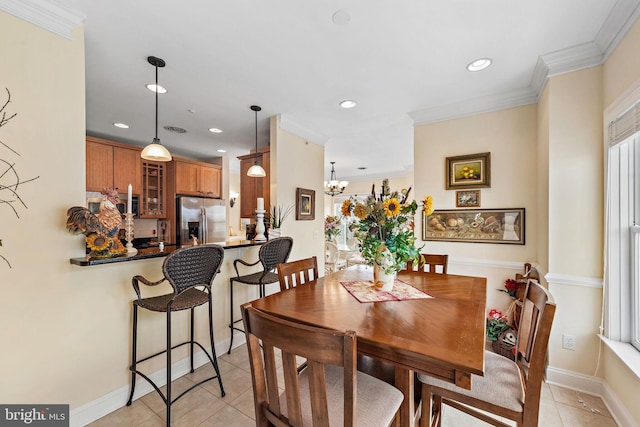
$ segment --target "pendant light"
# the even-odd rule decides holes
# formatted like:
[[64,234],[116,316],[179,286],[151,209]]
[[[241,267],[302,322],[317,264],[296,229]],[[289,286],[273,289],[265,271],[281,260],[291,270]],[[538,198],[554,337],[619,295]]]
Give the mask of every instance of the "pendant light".
[[148,62],[155,67],[155,137],[151,143],[145,147],[141,153],[141,158],[152,161],[163,162],[167,162],[172,160],[172,157],[167,148],[162,145],[158,136],[158,94],[159,90],[158,83],[158,67],[163,67],[166,65],[164,60],[150,55],[147,59]]
[[266,173],[264,169],[258,164],[258,160],[257,123],[257,112],[262,110],[260,106],[253,105],[249,108],[255,112],[255,156],[254,165],[250,167],[247,172],[247,176],[252,177],[265,177]]
[[330,181],[325,183],[325,194],[332,196],[332,197],[339,194],[343,193],[348,184],[348,181],[338,181],[336,178],[335,170],[334,166],[335,162],[330,162],[331,166]]

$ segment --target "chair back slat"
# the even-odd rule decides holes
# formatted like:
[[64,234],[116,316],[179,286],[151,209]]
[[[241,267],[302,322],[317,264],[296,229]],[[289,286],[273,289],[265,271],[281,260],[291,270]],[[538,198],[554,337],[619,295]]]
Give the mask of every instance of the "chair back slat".
[[314,255],[314,257],[278,264],[276,268],[277,270],[281,291],[294,287],[301,284],[307,283],[318,278],[318,272],[317,259]]
[[[254,391],[254,402],[256,410],[256,425],[267,425],[267,419],[274,425],[293,426],[302,426],[302,410],[299,379],[296,361],[297,357],[306,358],[309,383],[309,401],[314,422],[312,427],[329,427],[329,413],[325,373],[326,365],[332,365],[344,368],[344,425],[351,427],[356,425],[355,405],[356,401],[356,337],[353,331],[342,332],[309,326],[292,322],[272,316],[255,309],[249,303],[242,306],[242,313],[246,333]],[[281,350],[283,384],[278,383],[275,351]],[[279,392],[284,387],[285,401],[280,401]],[[350,361],[350,366],[345,365],[345,361]],[[286,401],[286,412],[283,405]]]
[[420,254],[420,257],[417,263],[411,261],[407,262],[406,269],[410,271],[427,272],[445,274],[447,274],[448,262],[448,254]]

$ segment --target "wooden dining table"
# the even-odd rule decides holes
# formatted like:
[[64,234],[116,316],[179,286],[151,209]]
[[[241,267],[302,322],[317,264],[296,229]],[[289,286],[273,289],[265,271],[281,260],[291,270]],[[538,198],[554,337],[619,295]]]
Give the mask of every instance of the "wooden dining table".
[[400,426],[415,426],[416,406],[414,399],[414,372],[430,375],[468,389],[472,387],[472,375],[483,375],[485,334],[486,278],[407,271],[398,272],[397,279],[427,294],[433,298],[377,302],[359,302],[341,283],[372,280],[373,268],[362,265],[357,265],[328,275],[306,284],[253,301],[251,305],[257,309],[279,317],[320,327],[343,331],[352,330],[357,333],[357,353],[394,365],[394,385],[401,390],[405,397],[400,412]]

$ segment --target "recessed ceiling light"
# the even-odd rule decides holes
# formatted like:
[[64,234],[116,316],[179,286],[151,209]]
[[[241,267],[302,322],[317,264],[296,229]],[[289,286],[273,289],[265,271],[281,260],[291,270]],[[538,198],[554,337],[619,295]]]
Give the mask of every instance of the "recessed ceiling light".
[[196,110],[191,108],[187,110],[189,111],[188,112],[192,114],[196,113]]
[[351,15],[347,12],[343,10],[339,10],[334,13],[332,17],[332,21],[337,25],[342,26],[346,25],[350,22],[351,18]]
[[213,133],[222,133],[223,131],[221,129],[217,128],[213,127],[215,128],[209,128],[209,131]]
[[124,123],[116,122],[117,123],[113,123],[113,126],[123,129],[128,129],[129,127],[130,126]]
[[357,105],[356,101],[350,100],[342,100],[339,105],[343,108],[348,109],[353,108]]
[[474,61],[467,65],[467,70],[472,72],[479,71],[483,70],[487,68],[491,65],[492,61],[490,58],[483,58],[475,60]]
[[220,153],[226,153],[227,151],[228,150],[220,149],[215,150]]
[[165,88],[159,85],[157,85],[154,83],[152,84],[147,84],[146,87],[149,90],[155,93],[157,90],[157,93],[162,94],[166,93],[167,91]]

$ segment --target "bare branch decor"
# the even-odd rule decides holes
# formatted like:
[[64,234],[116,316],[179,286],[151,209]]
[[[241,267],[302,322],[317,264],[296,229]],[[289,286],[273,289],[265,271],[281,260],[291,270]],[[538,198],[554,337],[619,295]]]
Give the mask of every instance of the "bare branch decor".
[[[0,206],[9,206],[18,219],[20,217],[18,209],[20,205],[26,209],[27,205],[20,196],[18,191],[20,185],[36,180],[39,176],[25,180],[21,180],[14,162],[0,158]],[[18,113],[9,114],[6,109],[11,101],[11,94],[8,88],[6,88],[7,94],[7,98],[0,109],[0,128],[8,124],[10,120],[16,117]],[[20,154],[0,139],[0,148],[4,147],[4,149],[8,150],[15,155],[20,156]],[[11,269],[11,264],[5,256],[0,255],[0,257]],[[3,242],[0,238],[0,248]]]

